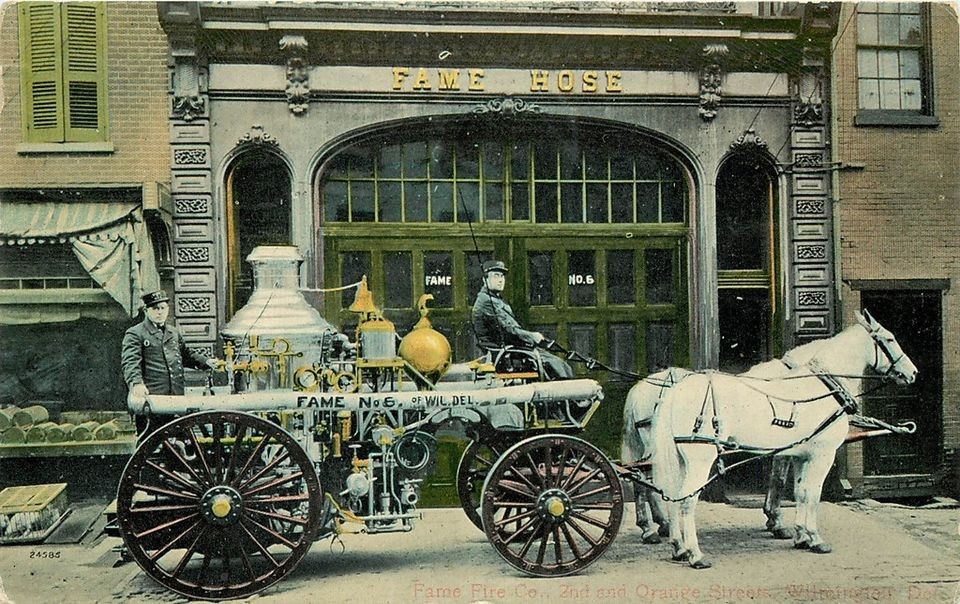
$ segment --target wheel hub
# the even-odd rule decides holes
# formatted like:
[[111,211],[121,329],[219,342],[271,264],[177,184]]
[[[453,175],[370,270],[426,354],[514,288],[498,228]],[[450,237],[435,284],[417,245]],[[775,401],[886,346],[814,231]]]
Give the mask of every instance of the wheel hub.
[[569,515],[572,507],[572,501],[568,495],[563,490],[557,489],[548,489],[542,493],[538,499],[537,508],[539,515],[543,519],[555,522],[561,521]]
[[208,490],[201,499],[201,514],[206,521],[212,524],[223,526],[228,526],[236,523],[240,515],[243,503],[240,494],[234,489],[225,485],[219,485]]

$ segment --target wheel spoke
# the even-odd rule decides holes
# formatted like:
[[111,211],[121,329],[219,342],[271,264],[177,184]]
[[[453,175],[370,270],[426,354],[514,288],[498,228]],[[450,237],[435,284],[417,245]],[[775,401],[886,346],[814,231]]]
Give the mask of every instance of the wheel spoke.
[[578,545],[577,545],[574,537],[570,533],[567,523],[562,523],[560,527],[564,535],[566,540],[574,554],[577,559],[581,559],[582,555]]
[[236,488],[238,483],[240,482],[249,470],[252,464],[259,456],[263,449],[271,438],[272,435],[264,435],[253,451],[241,470],[234,478],[230,485]]
[[570,484],[575,480],[577,475],[581,469],[586,460],[585,456],[581,455],[578,460],[577,463],[563,484],[560,488],[565,491],[569,490]]
[[580,513],[576,511],[571,511],[571,516],[576,518],[586,523],[594,526],[601,529],[607,529],[608,524],[585,515]]
[[[529,536],[521,548],[517,555],[520,558],[524,558],[535,540],[542,526],[542,521],[538,521],[536,526],[529,530]],[[515,534],[520,534],[521,530]]]
[[304,526],[308,525],[308,521],[294,516],[288,516],[271,512],[268,512],[254,508],[248,508],[248,511],[270,518],[283,522],[288,522],[295,525]]
[[612,490],[610,484],[604,484],[604,485],[593,490],[571,497],[571,499],[575,501],[581,499],[596,495],[605,492]]
[[292,550],[296,548],[296,544],[291,541],[279,533],[250,518],[245,519],[240,521],[246,529],[244,522],[249,522],[271,537]]
[[241,521],[241,527],[247,536],[270,563],[277,569],[280,565],[268,550],[249,530]]
[[543,531],[537,555],[536,562],[539,566],[543,564],[546,552],[549,539],[550,531]]
[[537,493],[533,493],[524,490],[516,483],[504,480],[500,482],[497,486],[503,489],[525,497],[531,501],[535,501],[537,497]]
[[143,538],[181,523],[194,518],[198,516],[198,513],[195,513],[172,520],[158,525],[152,528],[139,533],[135,533],[134,536],[139,539]]
[[210,487],[210,483],[201,478],[189,463],[170,443],[166,438],[163,443],[169,453],[173,455],[183,466],[199,485]]
[[506,516],[495,522],[494,526],[497,528],[501,528],[510,524],[516,523],[537,513],[537,510],[529,510],[529,511],[518,514],[514,516]]
[[206,554],[204,554],[200,569],[198,575],[197,580],[197,584],[201,586],[205,585],[206,583],[205,579],[211,562],[211,557]]
[[189,437],[195,449],[197,458],[200,462],[204,475],[207,479],[209,484],[216,484],[213,479],[208,463],[196,435],[193,430],[188,428],[187,431]]
[[565,491],[571,495],[575,493],[586,484],[595,477],[600,474],[602,470],[600,468],[596,468],[588,473],[589,474]]
[[202,489],[197,485],[190,482],[184,478],[149,460],[146,460],[144,464],[153,469],[162,475],[165,476],[193,492],[200,494]]
[[299,479],[303,477],[303,472],[297,472],[288,476],[279,478],[271,482],[262,485],[254,489],[242,493],[245,496],[251,496],[256,494]]
[[[611,502],[598,502],[594,503],[589,503],[577,504],[576,509],[581,510],[605,510],[609,511],[615,509],[615,504]],[[608,486],[605,490],[609,490]]]
[[256,574],[252,567],[249,557],[244,548],[240,548],[241,560],[244,568],[251,580],[256,580]]
[[538,478],[541,487],[546,487],[546,483],[544,482],[544,478],[537,463],[533,459],[528,451],[525,456],[529,464],[529,466],[533,471],[533,472]]
[[571,527],[582,537],[593,546],[596,547],[599,542],[590,535],[584,531],[583,527],[580,527],[578,523],[574,522],[572,518],[568,518],[567,524]]
[[237,423],[238,428],[235,436],[230,458],[225,474],[223,482],[229,484],[233,478],[233,474],[236,468],[237,456],[243,440],[246,434],[247,425],[243,423]]
[[169,542],[150,556],[150,561],[155,562],[161,558],[173,548],[173,546],[190,533],[202,525],[202,520],[198,519],[195,523],[179,534]]
[[223,445],[222,440],[224,425],[221,417],[219,421],[213,421],[213,433],[214,467],[214,475],[217,484],[221,484],[225,475],[225,470],[223,466]]
[[285,451],[279,455],[258,472],[252,477],[241,484],[236,488],[240,491],[243,492],[246,487],[257,482],[261,478],[289,457],[289,452]]
[[143,506],[129,509],[130,513],[158,513],[178,511],[182,511],[195,510],[198,506],[185,504],[183,505],[171,505],[149,506]]
[[135,483],[133,486],[135,489],[158,495],[163,495],[169,497],[192,501],[199,501],[199,496],[193,494],[174,491],[140,483]]
[[[529,487],[532,493],[537,493],[541,491],[541,487],[537,486],[522,473],[519,468],[509,468],[509,472]],[[503,476],[506,477],[506,472]]]
[[[205,525],[186,551],[171,575],[174,578],[178,577],[185,568],[187,564],[196,552],[198,546],[200,541],[206,533],[207,528]],[[203,556],[206,560],[206,555]]]
[[544,459],[543,482],[545,488],[552,488],[553,484],[552,446],[547,445],[544,451]]
[[559,565],[563,563],[562,546],[560,538],[560,532],[558,526],[554,526],[553,530],[554,546],[555,551],[556,563]]

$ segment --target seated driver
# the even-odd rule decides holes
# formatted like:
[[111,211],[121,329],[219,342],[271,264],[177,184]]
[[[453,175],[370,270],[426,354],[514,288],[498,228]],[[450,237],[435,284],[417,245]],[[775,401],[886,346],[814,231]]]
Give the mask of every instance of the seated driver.
[[[546,337],[541,333],[522,329],[516,319],[510,306],[502,297],[508,269],[502,261],[492,260],[483,263],[484,285],[478,293],[472,311],[472,320],[479,347],[486,351],[496,351],[508,346],[525,349],[531,349],[544,341]],[[562,359],[546,351],[540,351],[546,375],[552,379],[573,378],[572,368]]]

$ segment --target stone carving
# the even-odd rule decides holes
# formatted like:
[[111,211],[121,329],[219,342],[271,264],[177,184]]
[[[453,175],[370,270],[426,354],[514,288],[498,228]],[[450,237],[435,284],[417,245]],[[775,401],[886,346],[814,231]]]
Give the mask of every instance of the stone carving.
[[189,149],[180,149],[174,150],[173,157],[175,165],[202,165],[206,163],[207,159],[207,153],[206,149],[200,148],[193,148]]
[[819,153],[804,153],[795,155],[794,168],[821,168],[823,165],[823,156]]
[[215,356],[213,352],[213,345],[207,346],[190,346],[189,348],[193,351],[198,352],[203,355],[209,358],[214,358]]
[[525,101],[521,98],[507,97],[496,99],[492,99],[484,103],[477,105],[473,110],[473,114],[485,114],[492,113],[506,115],[515,115],[525,113],[537,114],[542,113],[542,109],[539,105]]
[[210,250],[206,247],[179,247],[177,250],[177,260],[181,263],[208,263],[210,260]]
[[700,100],[699,115],[705,121],[710,121],[716,117],[718,108],[722,97],[722,72],[721,63],[730,50],[723,44],[708,44],[703,49],[703,56],[707,62],[700,70]]
[[827,295],[825,291],[819,290],[815,290],[811,291],[802,291],[798,292],[798,306],[824,306],[827,302]]
[[204,198],[179,198],[174,200],[175,212],[178,214],[203,214],[209,212],[209,201]]
[[256,146],[270,146],[275,147],[279,146],[277,139],[265,131],[262,125],[258,124],[253,124],[248,132],[237,140],[237,146],[251,145]]
[[177,310],[178,314],[195,313],[202,313],[211,311],[211,301],[209,297],[201,296],[193,296],[191,297],[181,297],[177,298]]
[[174,116],[183,120],[189,122],[203,115],[205,108],[205,98],[199,94],[192,96],[174,96],[172,100],[172,112]]
[[304,114],[308,109],[310,91],[309,80],[309,66],[303,56],[307,51],[308,43],[303,35],[283,35],[279,43],[281,51],[287,54],[287,66],[286,75],[287,79],[286,92],[289,110],[296,115]]
[[767,143],[760,138],[751,126],[730,145],[731,152],[742,152],[758,153],[767,151]]
[[825,199],[797,199],[796,204],[796,213],[799,215],[823,215],[825,211]]
[[826,260],[826,249],[824,245],[801,245],[797,247],[797,258],[800,260]]
[[823,105],[819,97],[815,96],[805,102],[799,102],[794,107],[794,121],[806,127],[810,127],[823,123]]

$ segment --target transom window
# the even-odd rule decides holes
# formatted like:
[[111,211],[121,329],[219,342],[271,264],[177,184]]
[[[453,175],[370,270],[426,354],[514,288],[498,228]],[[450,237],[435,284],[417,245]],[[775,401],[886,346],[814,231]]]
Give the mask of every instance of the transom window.
[[929,113],[928,77],[924,63],[924,49],[925,37],[924,10],[920,3],[862,2],[857,5],[858,43],[857,49],[859,105],[860,110],[907,111],[918,113]]
[[341,151],[327,164],[321,185],[325,222],[378,222],[443,223],[492,222],[535,223],[684,223],[687,189],[682,170],[677,161],[659,150],[624,139],[626,135],[612,132],[603,137],[493,139],[471,132],[461,132],[441,137],[400,141],[379,139],[355,145]]

